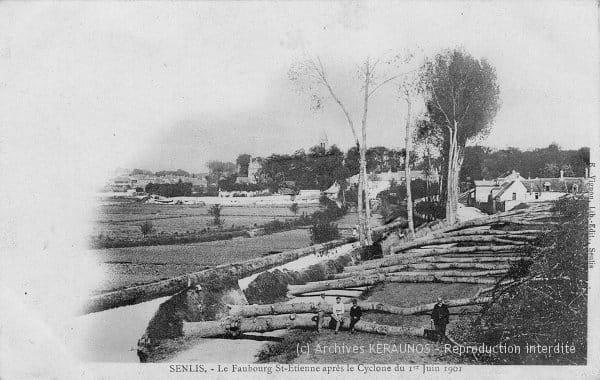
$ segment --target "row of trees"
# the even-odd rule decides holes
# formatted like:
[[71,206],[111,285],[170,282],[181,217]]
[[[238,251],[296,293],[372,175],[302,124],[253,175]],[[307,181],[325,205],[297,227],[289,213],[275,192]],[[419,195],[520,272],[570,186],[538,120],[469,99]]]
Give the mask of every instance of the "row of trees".
[[562,169],[564,176],[576,176],[583,177],[590,160],[590,149],[585,147],[575,150],[563,150],[556,144],[552,144],[547,147],[523,151],[515,147],[499,150],[495,150],[480,145],[465,147],[465,156],[460,177],[462,182],[466,182],[476,179],[488,179],[497,178],[504,175],[512,170],[516,170],[524,177],[538,178],[547,177],[558,177]]
[[344,167],[344,154],[337,146],[333,145],[328,149],[318,146],[310,148],[308,154],[304,150],[300,150],[291,155],[274,154],[263,160],[262,166],[258,174],[260,181],[266,185],[271,191],[276,191],[281,183],[285,181],[294,181],[297,189],[315,189],[324,190],[330,187],[334,182],[347,178],[349,173]]
[[190,177],[194,177],[195,175],[181,169],[173,170],[168,170],[153,172],[149,170],[136,168],[131,171],[130,175],[150,175],[150,176],[154,175],[158,177],[162,177],[171,175],[173,176]]
[[192,183],[186,182],[182,182],[181,180],[174,184],[159,184],[149,183],[145,188],[145,192],[149,194],[154,194],[166,197],[191,196],[192,194]]
[[[358,147],[352,147],[345,153],[334,145],[328,148],[320,146],[313,146],[307,152],[303,149],[298,150],[292,154],[274,154],[262,160],[262,166],[259,171],[257,180],[272,190],[276,190],[278,185],[284,181],[294,181],[299,189],[316,189],[325,190],[337,181],[339,183],[349,177],[359,173],[360,165],[360,155]],[[368,172],[385,172],[389,171],[396,172],[402,170],[405,156],[405,149],[392,149],[381,146],[376,146],[366,150],[366,166]],[[416,156],[411,154],[411,165],[415,162]]]

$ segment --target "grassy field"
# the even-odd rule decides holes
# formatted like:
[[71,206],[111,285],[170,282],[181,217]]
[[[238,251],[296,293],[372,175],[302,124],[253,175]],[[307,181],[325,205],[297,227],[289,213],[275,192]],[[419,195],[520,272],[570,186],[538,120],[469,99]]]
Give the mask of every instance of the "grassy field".
[[95,256],[105,273],[105,281],[97,287],[98,292],[113,290],[135,285],[151,282],[201,270],[213,266],[256,258],[271,251],[281,251],[305,247],[310,245],[309,231],[304,228],[250,238],[237,238],[229,240],[186,244],[104,249],[92,250],[91,254]]
[[[138,238],[142,236],[140,225],[146,221],[151,221],[154,227],[154,234],[170,234],[177,233],[182,234],[215,229],[211,224],[213,219],[208,213],[208,207],[197,205],[166,205],[141,203],[134,201],[119,201],[101,204],[97,207],[97,216],[93,224],[93,236],[101,235],[117,239]],[[310,214],[318,209],[318,205],[307,206],[299,204],[298,214],[294,215],[287,207],[223,207],[221,215],[223,222],[223,228],[228,229],[234,227],[250,228],[261,225],[274,220],[294,219],[303,213]]]

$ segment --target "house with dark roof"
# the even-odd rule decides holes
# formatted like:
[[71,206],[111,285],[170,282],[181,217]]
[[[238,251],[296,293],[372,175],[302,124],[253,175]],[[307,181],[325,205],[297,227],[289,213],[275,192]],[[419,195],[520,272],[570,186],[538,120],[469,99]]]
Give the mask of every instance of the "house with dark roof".
[[588,191],[588,179],[581,177],[561,177],[559,178],[545,178],[525,179],[522,181],[530,193],[540,195],[544,193],[582,193]]
[[544,178],[526,179],[521,177],[519,173],[513,170],[510,174],[503,178],[499,178],[494,180],[478,180],[474,181],[475,187],[469,194],[469,204],[479,205],[484,204],[486,209],[508,211],[520,203],[527,202],[537,202],[557,199],[563,195],[569,193],[583,193],[589,191],[589,180],[585,177],[566,177],[561,169],[559,178]]

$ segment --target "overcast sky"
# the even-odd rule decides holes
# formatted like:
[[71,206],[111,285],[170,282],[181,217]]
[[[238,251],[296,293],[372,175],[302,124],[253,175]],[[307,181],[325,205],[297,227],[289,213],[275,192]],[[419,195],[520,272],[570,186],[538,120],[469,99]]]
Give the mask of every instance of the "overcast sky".
[[[360,85],[355,79],[357,65],[366,57],[412,48],[431,55],[440,49],[461,45],[475,57],[486,57],[497,69],[503,104],[491,135],[482,143],[493,146],[541,147],[555,141],[564,147],[596,146],[598,129],[598,12],[595,1],[523,4],[519,2],[396,2],[392,3],[278,2],[11,2],[0,2],[0,280],[1,298],[6,304],[0,316],[8,344],[0,345],[0,355],[9,366],[34,370],[32,377],[57,368],[82,372],[60,359],[67,347],[89,346],[87,335],[74,330],[70,318],[103,277],[99,266],[85,253],[96,212],[92,196],[116,166],[204,171],[208,159],[234,160],[240,152],[266,156],[272,152],[287,153],[316,144],[323,130],[331,142],[348,149],[353,140],[341,112],[329,101],[320,112],[310,111],[308,99],[295,93],[286,75],[290,65],[306,53],[320,56],[331,75],[332,82],[357,122],[360,117]],[[402,147],[405,106],[398,101],[395,89],[390,86],[371,100],[368,144]],[[36,358],[22,366],[22,358]]]
[[[315,145],[324,130],[330,141],[347,150],[353,140],[342,113],[331,101],[318,113],[310,109],[308,98],[295,92],[286,74],[291,64],[307,53],[320,56],[331,75],[332,82],[358,124],[360,119],[360,84],[356,78],[357,65],[369,55],[374,57],[409,48],[430,55],[443,48],[461,45],[474,56],[487,58],[497,69],[502,104],[490,136],[480,143],[496,147],[516,146],[523,148],[545,146],[555,141],[567,149],[590,145],[590,132],[598,130],[598,47],[597,8],[592,1],[525,5],[520,2],[434,2],[356,3],[312,2],[200,3],[184,2],[0,3],[1,124],[12,134],[18,134],[17,146],[26,150],[29,144],[39,144],[45,152],[68,151],[65,155],[99,165],[204,171],[208,159],[234,160],[240,152],[263,156],[274,152],[285,153]],[[395,86],[390,86],[373,98],[369,118],[368,144],[402,148],[405,105],[398,98]]]

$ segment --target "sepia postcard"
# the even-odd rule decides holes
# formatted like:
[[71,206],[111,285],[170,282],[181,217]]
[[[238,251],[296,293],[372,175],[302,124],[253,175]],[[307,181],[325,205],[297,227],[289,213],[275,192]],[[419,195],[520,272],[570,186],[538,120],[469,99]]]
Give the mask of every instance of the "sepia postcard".
[[600,379],[600,259],[598,225],[600,122],[600,30],[598,1],[247,1],[23,2],[0,2],[0,379],[256,379],[331,378]]

